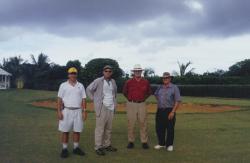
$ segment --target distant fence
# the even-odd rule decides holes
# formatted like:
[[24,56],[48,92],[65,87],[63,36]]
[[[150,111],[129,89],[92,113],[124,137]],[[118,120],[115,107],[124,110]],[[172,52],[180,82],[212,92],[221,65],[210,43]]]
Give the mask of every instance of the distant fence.
[[[189,96],[208,97],[219,97],[238,98],[250,98],[250,85],[178,85],[179,88],[182,96]],[[159,86],[157,85],[152,85],[153,92]]]

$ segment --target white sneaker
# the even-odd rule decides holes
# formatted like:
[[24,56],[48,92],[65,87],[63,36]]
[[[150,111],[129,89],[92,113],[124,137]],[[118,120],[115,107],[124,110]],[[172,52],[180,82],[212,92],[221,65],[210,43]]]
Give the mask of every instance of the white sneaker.
[[153,147],[155,148],[153,149],[157,149],[158,150],[162,148],[165,148],[165,146],[157,145]]
[[167,151],[172,152],[174,150],[173,147],[174,146],[168,146],[167,149]]

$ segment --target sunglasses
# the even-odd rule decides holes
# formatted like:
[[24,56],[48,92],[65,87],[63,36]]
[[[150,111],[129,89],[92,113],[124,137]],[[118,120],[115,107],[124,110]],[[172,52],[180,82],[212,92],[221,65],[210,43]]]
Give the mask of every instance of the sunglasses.
[[77,75],[77,73],[69,73],[69,75]]
[[171,77],[163,77],[162,79],[164,80],[171,79]]
[[112,71],[106,71],[108,70],[104,71],[104,72],[108,73],[112,73]]

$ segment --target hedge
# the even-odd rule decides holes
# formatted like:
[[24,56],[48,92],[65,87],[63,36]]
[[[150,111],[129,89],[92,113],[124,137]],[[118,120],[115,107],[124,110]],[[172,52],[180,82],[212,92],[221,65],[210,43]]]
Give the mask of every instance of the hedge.
[[[250,85],[178,85],[179,88],[182,96],[187,96],[206,97],[217,97],[236,98],[250,98]],[[159,85],[152,85],[152,89],[155,90],[158,86]]]

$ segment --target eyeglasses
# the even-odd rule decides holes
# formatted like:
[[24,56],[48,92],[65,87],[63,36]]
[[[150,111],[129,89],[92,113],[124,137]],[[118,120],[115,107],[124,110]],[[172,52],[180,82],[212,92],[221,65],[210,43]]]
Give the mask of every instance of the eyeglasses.
[[69,73],[69,75],[77,75],[77,73]]

